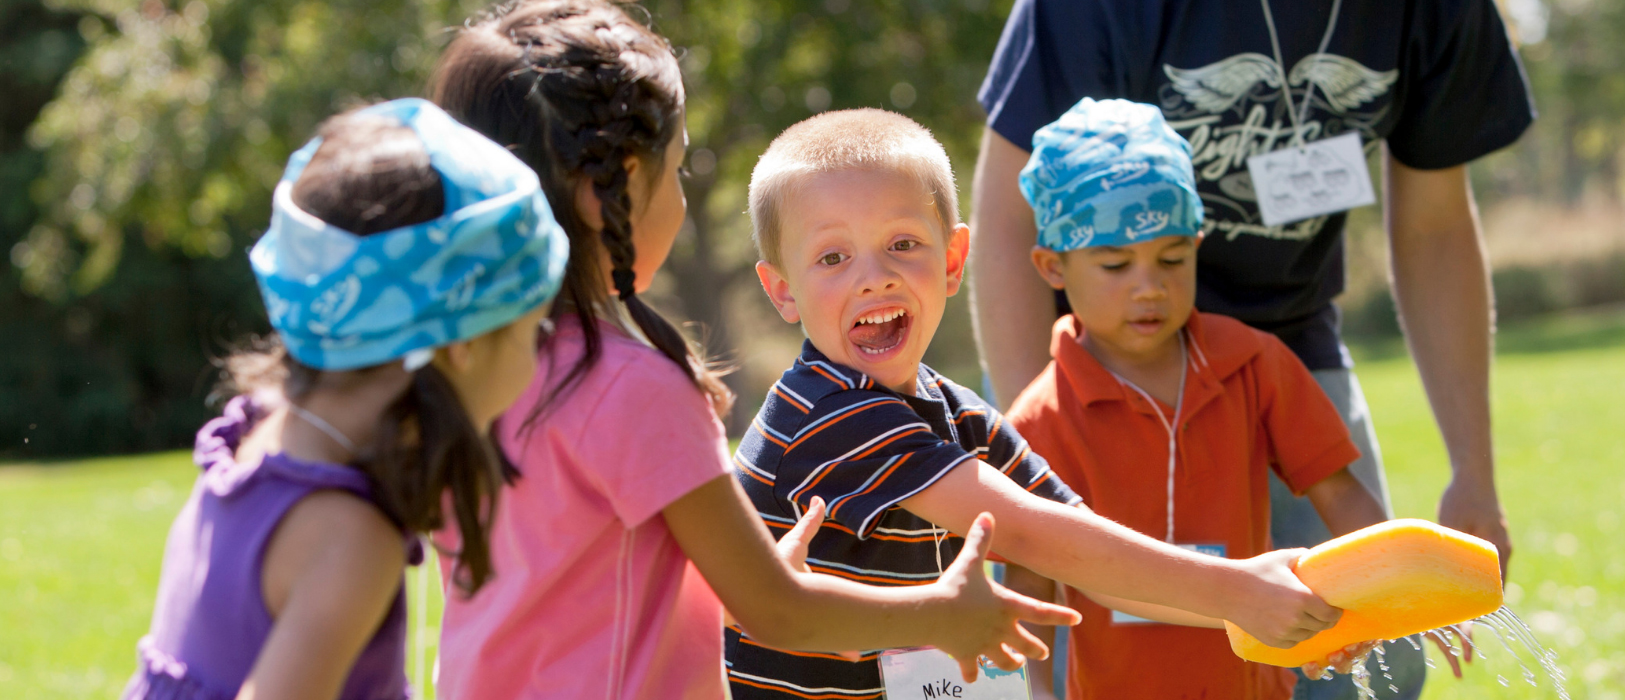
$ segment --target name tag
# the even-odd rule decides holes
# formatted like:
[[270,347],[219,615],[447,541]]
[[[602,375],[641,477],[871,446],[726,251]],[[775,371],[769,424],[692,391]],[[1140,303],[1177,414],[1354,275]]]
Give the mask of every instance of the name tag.
[[949,654],[934,647],[888,650],[879,657],[886,700],[1031,700],[1025,666],[1015,671],[1005,671],[988,664],[981,664],[976,682],[968,684],[964,682],[957,663]]
[[1341,135],[1250,157],[1247,164],[1264,224],[1268,226],[1277,226],[1375,203],[1375,199],[1359,133],[1349,132]]
[[[1227,554],[1226,544],[1175,544],[1179,548],[1198,553],[1221,558],[1226,558]],[[1161,622],[1144,618],[1116,610],[1112,610],[1111,624],[1159,625],[1166,624]]]

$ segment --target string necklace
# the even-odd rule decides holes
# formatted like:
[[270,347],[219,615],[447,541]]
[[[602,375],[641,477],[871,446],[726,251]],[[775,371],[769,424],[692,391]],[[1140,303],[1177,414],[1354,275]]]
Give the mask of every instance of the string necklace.
[[1175,483],[1177,448],[1177,432],[1181,415],[1189,364],[1186,342],[1183,329],[1178,335],[1181,361],[1181,373],[1172,421],[1165,415],[1156,401],[1149,394],[1132,382],[1119,375],[1114,371],[1108,370],[1117,381],[1139,393],[1149,404],[1167,433],[1169,457],[1167,467],[1166,542],[1174,543]]
[[324,433],[338,444],[348,450],[352,456],[358,453],[357,447],[353,441],[332,425],[317,415],[291,402],[286,405],[292,413],[319,430]]
[[[1287,74],[1277,32],[1268,0],[1260,0],[1271,42],[1281,83],[1281,89],[1294,130],[1292,145],[1301,146],[1303,142],[1303,132],[1302,123],[1307,120],[1309,110],[1312,104],[1312,98],[1316,83],[1312,80],[1305,80],[1308,84],[1301,111],[1294,106]],[[1341,0],[1334,0],[1328,24],[1316,53],[1314,60],[1325,53],[1335,29],[1340,9]]]

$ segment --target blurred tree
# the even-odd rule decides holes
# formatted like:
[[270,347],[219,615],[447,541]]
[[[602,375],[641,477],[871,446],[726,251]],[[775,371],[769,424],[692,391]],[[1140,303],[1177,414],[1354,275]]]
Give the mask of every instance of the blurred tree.
[[[482,3],[435,0],[353,1],[245,0],[55,0],[61,12],[85,17],[76,25],[88,48],[29,132],[31,146],[45,153],[45,169],[31,190],[42,217],[10,251],[24,291],[63,306],[110,298],[137,260],[163,260],[150,279],[216,283],[208,304],[191,293],[174,302],[141,293],[142,304],[75,318],[81,334],[108,344],[106,362],[150,370],[109,324],[174,326],[173,332],[144,335],[159,356],[180,345],[218,350],[221,338],[264,328],[241,255],[266,222],[270,194],[286,156],[328,115],[364,101],[419,93],[447,32]],[[730,292],[754,284],[744,198],[750,167],[772,136],[789,124],[825,109],[856,106],[886,107],[907,113],[936,130],[964,169],[972,162],[980,112],[973,98],[1009,2],[994,10],[985,0],[912,0],[894,3],[852,3],[848,0],[754,2],[652,0],[646,14],[683,51],[693,140],[692,221],[668,269],[679,312],[702,323],[713,351],[734,347],[726,312]],[[195,404],[206,372],[199,354],[187,353],[192,382],[153,382]],[[126,440],[103,440],[84,449],[128,449]],[[105,405],[131,405],[129,392],[114,392]],[[166,403],[158,411],[166,425],[177,410]],[[752,399],[761,387],[735,387]]]
[[213,381],[209,360],[246,335],[266,328],[243,252],[267,222],[269,195],[289,151],[308,137],[321,118],[373,97],[415,94],[426,78],[445,28],[478,6],[447,1],[335,2],[196,0],[176,5],[153,0],[63,0],[46,7],[35,1],[0,0],[0,88],[9,98],[0,104],[0,183],[0,247],[12,264],[0,267],[0,380],[0,455],[13,457],[184,447],[210,411],[203,403]]

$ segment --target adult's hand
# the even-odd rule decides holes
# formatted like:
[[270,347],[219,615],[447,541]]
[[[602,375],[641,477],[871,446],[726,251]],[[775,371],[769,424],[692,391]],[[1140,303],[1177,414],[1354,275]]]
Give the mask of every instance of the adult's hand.
[[1493,306],[1488,263],[1465,165],[1437,170],[1416,170],[1398,161],[1384,149],[1385,206],[1395,301],[1405,333],[1452,465],[1452,479],[1439,504],[1440,524],[1486,539],[1498,548],[1504,581],[1513,549],[1495,488],[1489,392]]
[[1031,251],[1037,240],[1032,211],[1018,189],[1018,176],[1031,154],[991,129],[985,127],[972,187],[970,278],[973,319],[982,365],[991,382],[999,408],[1007,411],[1020,392],[1043,371],[1050,360],[1048,349],[1051,330],[1056,318],[1053,291],[1039,276],[1031,263]]

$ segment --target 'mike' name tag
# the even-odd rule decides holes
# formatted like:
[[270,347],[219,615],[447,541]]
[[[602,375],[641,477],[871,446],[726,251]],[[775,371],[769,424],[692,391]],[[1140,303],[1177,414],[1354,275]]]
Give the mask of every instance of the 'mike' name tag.
[[1375,199],[1359,133],[1349,132],[1341,135],[1250,157],[1247,163],[1263,222],[1266,226],[1277,226],[1375,203]]
[[[1222,558],[1226,558],[1227,553],[1226,544],[1175,544],[1179,548],[1198,553]],[[1163,623],[1112,609],[1111,624],[1136,624],[1159,625]]]
[[990,665],[981,665],[976,682],[967,684],[963,680],[957,662],[945,652],[932,647],[888,650],[879,657],[886,700],[1031,700],[1025,665],[1012,673]]

